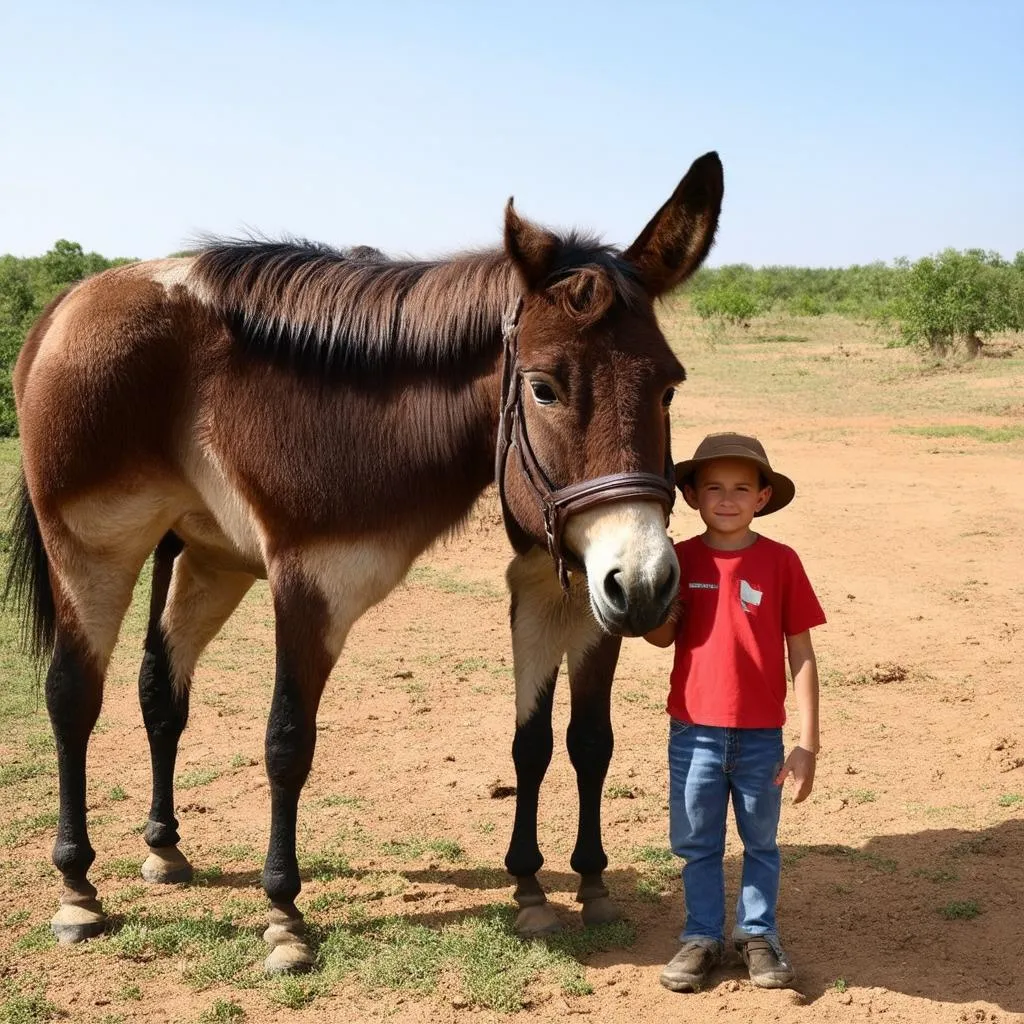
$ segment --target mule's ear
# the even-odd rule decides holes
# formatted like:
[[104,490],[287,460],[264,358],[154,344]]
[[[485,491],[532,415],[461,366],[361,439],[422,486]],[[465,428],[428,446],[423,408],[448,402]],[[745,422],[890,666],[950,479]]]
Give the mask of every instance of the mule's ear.
[[703,262],[711,248],[718,222],[724,188],[722,164],[716,152],[709,152],[695,161],[670,198],[655,215],[624,254],[624,258],[636,266],[651,297],[663,294],[686,280]]
[[513,207],[513,200],[510,196],[505,211],[504,242],[507,254],[516,266],[527,289],[531,291],[539,290],[553,269],[559,245],[557,237],[550,232],[520,217]]

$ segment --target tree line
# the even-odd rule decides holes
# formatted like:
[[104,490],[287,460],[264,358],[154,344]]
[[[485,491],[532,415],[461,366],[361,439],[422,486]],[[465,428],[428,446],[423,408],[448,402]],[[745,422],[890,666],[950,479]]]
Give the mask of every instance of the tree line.
[[[746,325],[755,318],[773,311],[806,318],[832,314],[875,321],[890,332],[894,340],[942,356],[957,352],[971,358],[980,351],[985,339],[995,333],[1024,330],[1024,250],[1012,262],[991,251],[950,249],[915,261],[901,260],[838,268],[775,266],[755,268],[744,263],[700,270],[685,293],[692,309],[703,319]],[[85,252],[79,243],[61,239],[43,256],[26,258],[0,255],[0,436],[13,436],[17,432],[10,372],[26,334],[47,303],[64,288],[92,274],[133,260],[123,258],[109,259],[94,252]]]

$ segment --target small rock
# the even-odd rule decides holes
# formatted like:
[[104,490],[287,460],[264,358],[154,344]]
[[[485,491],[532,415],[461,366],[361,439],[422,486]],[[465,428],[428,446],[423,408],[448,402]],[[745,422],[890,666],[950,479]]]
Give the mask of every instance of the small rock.
[[851,775],[858,775],[858,769],[851,765],[847,765],[845,770],[846,774]]
[[403,679],[407,680],[413,678],[413,672],[410,670],[405,670],[394,673],[393,678],[399,679]]
[[853,999],[852,994],[848,992],[845,992],[840,994],[838,998],[838,1002],[843,1005],[848,1005],[852,1004]]
[[449,762],[455,762],[456,759],[454,755],[449,754],[444,757],[444,761]]
[[487,790],[491,799],[502,799],[515,796],[517,791],[515,786],[504,784],[497,779],[488,785]]
[[456,997],[451,1000],[452,1007],[456,1009],[462,1009],[469,1006],[468,1000],[462,997]]
[[724,983],[725,992],[736,992],[740,990],[740,984],[736,979],[732,979]]

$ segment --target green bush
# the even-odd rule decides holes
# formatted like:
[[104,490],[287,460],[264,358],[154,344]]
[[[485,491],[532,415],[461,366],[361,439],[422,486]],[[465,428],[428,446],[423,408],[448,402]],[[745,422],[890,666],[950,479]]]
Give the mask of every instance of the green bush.
[[948,250],[904,265],[906,272],[888,315],[904,344],[921,346],[940,356],[957,351],[972,359],[980,351],[984,338],[1001,331],[1020,331],[1024,328],[1024,261],[1019,253],[1015,263],[1009,263],[996,253],[979,250]]
[[740,288],[728,285],[700,292],[692,297],[692,306],[701,318],[706,320],[717,319],[741,325],[749,324],[750,320],[766,309],[765,305],[757,296]]

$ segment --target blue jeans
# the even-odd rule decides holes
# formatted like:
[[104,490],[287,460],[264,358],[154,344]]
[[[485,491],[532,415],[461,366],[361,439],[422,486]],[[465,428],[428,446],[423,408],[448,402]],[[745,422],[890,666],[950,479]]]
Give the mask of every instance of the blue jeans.
[[725,911],[724,858],[727,812],[731,796],[738,830],[744,846],[742,879],[736,910],[734,940],[760,935],[778,944],[776,912],[781,862],[777,841],[782,792],[774,780],[783,763],[782,729],[737,729],[691,725],[670,718],[669,757],[670,842],[673,852],[686,861],[682,871],[687,919],[680,940],[684,942],[695,940],[724,944]]

